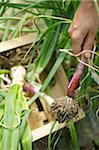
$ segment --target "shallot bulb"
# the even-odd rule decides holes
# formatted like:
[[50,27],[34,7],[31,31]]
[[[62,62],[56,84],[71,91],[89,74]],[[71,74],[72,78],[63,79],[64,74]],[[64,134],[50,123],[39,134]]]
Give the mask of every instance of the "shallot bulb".
[[12,81],[12,85],[15,84],[20,84],[22,87],[24,83],[24,79],[26,75],[26,71],[24,67],[22,66],[15,66],[11,68],[11,73]]

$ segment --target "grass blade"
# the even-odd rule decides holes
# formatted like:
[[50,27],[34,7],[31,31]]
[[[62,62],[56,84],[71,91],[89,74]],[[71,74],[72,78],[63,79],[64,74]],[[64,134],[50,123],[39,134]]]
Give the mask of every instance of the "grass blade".
[[70,133],[73,145],[74,149],[75,150],[80,150],[80,148],[78,142],[76,131],[75,126],[73,121],[71,120],[69,123],[69,125]]
[[31,132],[28,121],[25,126],[24,134],[23,135],[21,140],[22,144],[22,149],[25,150],[32,150],[32,137]]
[[[19,89],[19,85],[15,85],[11,87],[6,97],[5,111],[4,118],[4,124],[7,126],[12,126],[13,124],[13,119],[15,112],[15,105],[17,97],[17,94]],[[11,130],[9,130],[5,128],[3,128],[3,132],[2,143],[2,149],[5,150],[11,150]]]
[[31,82],[36,78],[34,77],[38,77],[40,74],[45,68],[50,60],[51,57],[55,49],[55,48],[58,38],[60,32],[60,28],[61,26],[59,25],[56,30],[56,31],[49,33],[46,37],[43,45],[41,49],[40,55],[37,59],[31,71],[28,73],[27,78],[29,82]]
[[20,128],[20,140],[24,132],[27,121],[28,118],[31,111],[32,110],[25,110],[25,112],[23,113],[25,113],[23,117],[22,118],[22,122]]
[[[16,150],[17,150],[19,142],[20,134],[20,123],[18,127],[17,125],[17,129],[16,127],[12,132],[11,139],[11,149]],[[24,101],[22,93],[22,88],[20,87],[18,91],[18,97],[17,97],[15,110],[17,111],[19,118],[21,118],[22,108],[22,104],[23,106]],[[17,116],[14,116],[14,122],[13,120],[14,124],[17,124]]]
[[53,67],[47,77],[46,80],[45,80],[41,90],[44,91],[47,87],[55,74],[57,71],[59,67],[63,61],[65,57],[65,54],[64,53],[60,53],[60,54],[55,63]]

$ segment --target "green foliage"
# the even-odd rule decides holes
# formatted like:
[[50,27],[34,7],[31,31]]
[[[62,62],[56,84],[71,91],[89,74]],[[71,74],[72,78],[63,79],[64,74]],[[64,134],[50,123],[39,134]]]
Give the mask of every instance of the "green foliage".
[[[32,97],[28,102],[28,106],[35,101],[39,97],[40,93],[45,91],[50,86],[53,79],[58,70],[61,64],[65,68],[66,74],[69,80],[70,80],[76,68],[77,62],[76,58],[74,58],[70,55],[59,51],[59,49],[71,49],[72,47],[68,34],[68,30],[69,26],[72,21],[75,12],[78,6],[80,1],[76,1],[58,0],[55,1],[51,0],[39,0],[34,2],[31,0],[22,0],[21,3],[16,3],[9,0],[2,0],[0,3],[0,31],[3,35],[0,41],[3,41],[11,39],[27,33],[35,32],[39,35],[37,39],[34,43],[34,51],[30,50],[33,52],[38,51],[37,57],[33,63],[27,64],[27,79],[30,83],[34,81],[37,81],[43,71],[46,70],[48,65],[52,62],[52,64],[49,70],[45,79],[42,83],[42,85],[39,92]],[[20,112],[21,108],[20,102],[17,102],[17,107],[15,106],[18,96],[22,99],[22,95],[18,95],[18,91],[20,91],[17,85],[14,90],[12,86],[10,93],[12,96],[7,95],[7,91],[0,90],[0,119],[4,114],[4,123],[7,127],[12,124],[17,122],[16,115],[13,111],[15,107],[19,113],[22,120],[19,128],[18,126],[12,134],[8,129],[1,127],[0,130],[0,146],[3,144],[4,149],[9,148],[6,150],[10,149],[11,143],[15,150],[15,148],[18,143],[18,149],[21,149],[21,145],[25,149],[31,149],[31,140],[30,129],[28,125],[27,121],[30,111],[23,107],[23,112]],[[77,92],[77,96],[80,101],[81,106],[83,106],[84,98],[87,97],[89,101],[93,96],[97,96],[99,92],[97,87],[99,83],[99,75],[94,69],[90,70],[87,66],[82,77],[79,92]],[[69,128],[72,141],[75,150],[79,149],[76,130],[73,122],[71,121],[69,125]],[[93,100],[93,108],[96,113],[97,107],[97,98],[95,97]],[[93,58],[93,63],[98,66],[98,61],[99,59],[97,55]],[[7,70],[0,69],[0,74],[4,74],[11,73]],[[48,147],[50,150],[51,138],[51,132],[49,138],[49,143]],[[18,139],[14,145],[14,139],[17,135]],[[56,140],[54,147],[55,148],[59,139]],[[7,101],[5,105],[5,96]],[[5,107],[5,115],[4,112],[4,105]],[[18,142],[22,139],[19,145]],[[30,22],[32,25],[28,25]],[[12,115],[9,117],[9,113]],[[95,5],[97,5],[96,2],[95,0]],[[12,92],[15,90],[17,92]],[[42,22],[42,25],[39,23]],[[3,133],[3,137],[1,136]],[[9,110],[10,107],[10,112]]]

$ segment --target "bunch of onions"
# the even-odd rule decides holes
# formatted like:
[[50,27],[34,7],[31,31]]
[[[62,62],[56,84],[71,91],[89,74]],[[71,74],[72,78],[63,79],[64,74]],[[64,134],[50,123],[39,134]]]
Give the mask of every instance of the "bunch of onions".
[[22,88],[24,80],[24,78],[26,74],[26,70],[21,66],[14,66],[11,70],[12,82],[9,88],[5,97],[5,103],[2,105],[4,106],[1,112],[2,118],[3,118],[1,123],[0,134],[1,132],[0,137],[2,137],[0,140],[0,149],[11,150],[11,149],[14,150],[20,149],[28,150],[26,149],[32,150],[32,137],[30,128],[28,120],[28,117],[30,113],[30,111],[28,108],[28,106],[26,100],[23,95],[23,91]]
[[[45,101],[46,101],[53,114],[54,118],[60,123],[61,123],[65,121],[67,121],[67,122],[74,118],[76,115],[77,113],[78,115],[79,106],[77,102],[78,101],[76,101],[71,98],[67,96],[65,96],[57,100],[55,100],[51,97],[47,95],[44,93],[40,93],[40,97]],[[37,93],[37,88],[35,88],[35,86],[28,84],[30,83],[25,83],[23,87],[23,90],[26,92],[28,92],[33,95]]]
[[[78,112],[79,108],[79,106],[77,102],[78,101],[76,101],[71,98],[67,96],[61,98],[57,100],[55,100],[51,97],[47,95],[46,94],[41,92],[40,94],[40,98],[41,96],[47,103],[51,110],[53,114],[55,119],[60,123],[65,122],[63,121],[67,121],[67,122],[74,118]],[[32,85],[28,84],[30,83],[25,82],[24,77],[25,79],[26,72],[23,66],[17,66],[16,68],[16,66],[12,68],[12,84],[15,83],[20,83],[22,87],[23,85],[23,90],[24,92],[28,92],[31,96],[32,95],[36,94],[39,90],[36,86]],[[14,78],[15,76],[15,80]]]

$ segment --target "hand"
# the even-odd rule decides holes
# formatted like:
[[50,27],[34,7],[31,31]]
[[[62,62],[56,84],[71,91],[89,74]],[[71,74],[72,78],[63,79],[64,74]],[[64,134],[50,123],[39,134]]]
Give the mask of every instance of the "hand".
[[[69,31],[68,31],[71,38],[74,52],[76,54],[83,50],[92,50],[92,49],[94,45],[95,38],[97,30],[99,26],[99,19],[95,6],[93,2],[89,0],[90,1],[86,1],[82,0],[80,3],[80,4],[74,16],[73,22],[72,22],[70,26]],[[89,53],[85,53],[83,54],[87,57],[90,57],[90,54]]]

